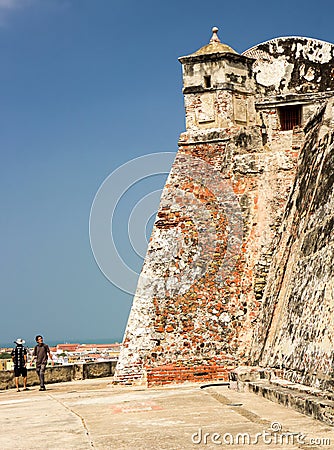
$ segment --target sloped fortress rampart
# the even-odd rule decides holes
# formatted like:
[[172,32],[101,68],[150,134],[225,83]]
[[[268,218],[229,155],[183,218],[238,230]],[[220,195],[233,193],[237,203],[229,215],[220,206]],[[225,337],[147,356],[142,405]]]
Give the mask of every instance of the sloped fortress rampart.
[[220,41],[215,27],[209,44],[190,55],[181,57],[186,124],[186,131],[180,135],[178,152],[165,186],[128,322],[115,377],[116,382],[149,382],[149,384],[191,380],[227,379],[228,372],[239,365],[252,364],[283,368],[294,378],[310,383],[331,385],[331,368],[333,361],[333,217],[333,124],[334,44],[301,37],[278,38],[258,45],[240,54]]

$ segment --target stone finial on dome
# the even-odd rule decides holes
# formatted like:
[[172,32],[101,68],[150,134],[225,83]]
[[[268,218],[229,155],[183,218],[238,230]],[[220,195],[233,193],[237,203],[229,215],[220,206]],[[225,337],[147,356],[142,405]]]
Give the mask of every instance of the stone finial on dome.
[[216,42],[219,43],[221,42],[217,34],[217,33],[219,29],[217,27],[213,27],[212,30],[213,33],[211,39],[210,38],[210,43]]
[[212,33],[213,33],[209,43],[198,50],[192,54],[184,57],[181,57],[179,60],[182,62],[184,58],[192,57],[202,55],[218,54],[227,53],[237,54],[237,52],[229,46],[228,45],[221,42],[217,34],[218,30],[217,26],[212,28]]

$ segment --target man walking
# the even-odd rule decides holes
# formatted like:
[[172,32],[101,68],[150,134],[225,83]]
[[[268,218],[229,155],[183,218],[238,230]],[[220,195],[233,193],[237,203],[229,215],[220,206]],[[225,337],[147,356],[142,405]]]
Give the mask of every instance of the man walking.
[[26,342],[23,339],[19,338],[13,342],[16,344],[16,348],[13,349],[11,354],[14,364],[14,368],[15,384],[18,393],[20,391],[19,386],[19,378],[21,374],[23,378],[23,390],[25,391],[29,389],[26,387],[27,379],[27,370],[26,366],[27,362],[27,349],[22,345]]
[[36,357],[36,371],[40,381],[40,391],[44,391],[46,390],[45,386],[44,377],[46,367],[49,356],[52,361],[52,366],[54,364],[50,350],[48,345],[43,343],[43,338],[41,335],[37,335],[35,339],[37,344],[34,348],[33,357],[31,363],[31,365]]

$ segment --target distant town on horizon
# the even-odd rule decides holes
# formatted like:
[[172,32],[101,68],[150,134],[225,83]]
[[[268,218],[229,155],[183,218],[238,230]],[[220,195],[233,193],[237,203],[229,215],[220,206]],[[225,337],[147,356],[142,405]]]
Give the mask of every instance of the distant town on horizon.
[[[47,344],[51,347],[55,347],[59,344],[81,344],[79,345],[88,344],[107,344],[122,343],[122,337],[114,338],[107,338],[75,339],[71,338],[67,339],[52,339],[48,340],[46,335],[44,339],[46,344]],[[6,341],[0,342],[0,348],[8,348],[15,347],[15,343],[13,338],[13,341]],[[32,339],[25,339],[24,336],[16,336],[20,337],[27,342],[23,345],[26,347],[33,347],[37,344],[32,337]]]

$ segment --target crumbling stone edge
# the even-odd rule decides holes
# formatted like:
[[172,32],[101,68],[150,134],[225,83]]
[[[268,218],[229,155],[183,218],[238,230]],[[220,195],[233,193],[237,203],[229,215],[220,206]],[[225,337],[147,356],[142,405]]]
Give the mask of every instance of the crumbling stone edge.
[[274,402],[297,411],[334,427],[334,402],[331,393],[315,388],[286,380],[277,376],[277,371],[273,369],[253,367],[239,367],[229,373],[230,388],[243,392],[245,391],[254,393]]

